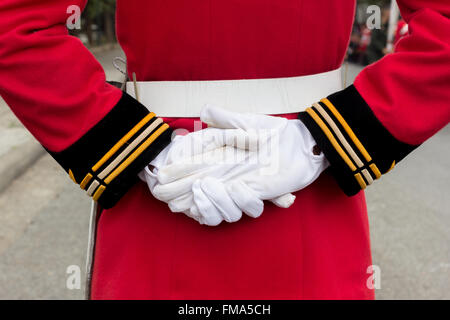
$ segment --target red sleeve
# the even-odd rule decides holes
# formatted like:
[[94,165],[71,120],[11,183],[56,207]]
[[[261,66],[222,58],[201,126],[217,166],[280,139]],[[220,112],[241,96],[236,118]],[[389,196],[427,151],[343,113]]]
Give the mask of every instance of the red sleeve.
[[[137,174],[168,142],[169,131],[166,124],[155,125],[159,123],[142,105],[116,88],[107,84],[102,67],[77,38],[68,35],[66,24],[68,7],[74,5],[84,8],[87,0],[1,0],[0,8],[0,94],[17,116],[29,130],[64,168],[77,183],[104,206],[112,206],[131,186],[136,180]],[[123,148],[133,142],[136,148],[132,150]],[[148,136],[141,136],[148,127],[152,129]]]
[[355,194],[390,170],[409,153],[447,124],[450,118],[450,2],[439,0],[397,0],[403,17],[409,25],[409,34],[398,43],[393,54],[388,55],[378,62],[365,68],[356,79],[354,85],[323,100],[298,116],[308,127],[331,164],[331,171],[344,191],[349,195]]
[[450,1],[434,0],[397,0],[403,17],[409,25],[409,34],[398,43],[393,54],[387,56],[380,61],[364,69],[357,78],[355,82],[355,87],[371,108],[377,118],[398,140],[414,145],[422,143],[446,125],[450,118],[450,107],[448,103],[450,99]]

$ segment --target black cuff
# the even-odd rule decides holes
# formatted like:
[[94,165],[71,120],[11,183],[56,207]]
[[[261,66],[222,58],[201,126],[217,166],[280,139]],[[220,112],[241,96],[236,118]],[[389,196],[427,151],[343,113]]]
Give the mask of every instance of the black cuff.
[[171,141],[172,131],[166,124],[129,95],[124,92],[121,100],[110,112],[80,139],[62,152],[49,152],[53,157],[66,171],[74,182],[76,183],[104,208],[112,208],[118,201],[138,180],[138,173],[146,167]]
[[299,118],[308,128],[331,165],[330,170],[340,186],[347,195],[354,195],[389,171],[409,153],[418,147],[404,143],[394,138],[375,116],[371,109],[357,91],[353,85],[346,89],[332,95],[300,113]]

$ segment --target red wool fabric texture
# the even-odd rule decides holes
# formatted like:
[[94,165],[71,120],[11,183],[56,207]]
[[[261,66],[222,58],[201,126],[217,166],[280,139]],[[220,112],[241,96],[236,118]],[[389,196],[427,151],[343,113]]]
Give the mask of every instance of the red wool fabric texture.
[[[152,198],[145,184],[139,183],[112,209],[104,211],[99,221],[92,288],[93,299],[373,299],[375,292],[367,287],[367,269],[371,264],[368,219],[363,191],[354,197],[346,197],[331,177],[324,173],[313,185],[298,193],[296,203],[290,209],[280,209],[268,203],[260,219],[243,218],[240,222],[212,228],[202,226],[181,214],[171,214],[167,205]],[[138,80],[200,80],[269,78],[307,75],[334,70],[342,64],[349,40],[355,9],[355,0],[247,0],[193,1],[117,0],[117,32],[119,41],[127,55],[129,72],[136,72]],[[0,93],[23,123],[43,145],[52,151],[61,151],[75,142],[109,112],[120,98],[121,92],[105,83],[105,77],[100,65],[78,39],[68,36],[65,24],[68,17],[67,7],[74,4],[84,7],[86,0],[1,0],[0,5]],[[447,123],[450,117],[450,92],[443,87],[450,82],[449,58],[450,54],[450,2],[437,0],[398,0],[403,16],[410,27],[410,34],[398,43],[396,52],[364,70],[356,80],[355,86],[383,125],[400,141],[412,144],[423,142]],[[193,119],[166,119],[173,128],[192,129]]]

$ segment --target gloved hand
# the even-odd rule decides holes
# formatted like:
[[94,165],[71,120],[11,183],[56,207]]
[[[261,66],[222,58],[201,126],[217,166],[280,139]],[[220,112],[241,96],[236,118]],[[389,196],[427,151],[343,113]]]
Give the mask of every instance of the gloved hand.
[[[223,140],[225,145],[236,146],[243,149],[242,144],[246,146],[250,151],[241,156],[239,161],[223,170],[213,167],[209,167],[209,172],[201,177],[197,176],[199,167],[197,161],[173,161],[159,170],[158,175],[161,183],[161,189],[174,189],[178,185],[192,185],[192,194],[185,194],[184,198],[174,200],[178,204],[183,203],[185,209],[190,205],[189,213],[185,213],[206,224],[213,225],[221,222],[220,215],[225,221],[232,222],[240,219],[242,211],[253,217],[258,217],[263,211],[263,200],[269,200],[282,207],[289,207],[295,199],[290,193],[304,188],[315,180],[328,165],[323,155],[314,155],[313,150],[315,142],[309,132],[299,120],[289,120],[282,118],[259,115],[233,113],[219,108],[207,107],[202,112],[201,119],[210,125],[230,131],[241,144],[237,144],[235,140],[229,139]],[[208,162],[213,163],[224,158],[213,154],[206,157],[202,154],[203,160],[209,158]],[[192,199],[195,205],[191,205]]]
[[[253,217],[259,216],[264,208],[261,200],[255,197],[239,207],[235,203],[228,195],[222,185],[215,185],[213,192],[202,192],[202,188],[210,182],[213,177],[222,178],[234,168],[244,163],[258,144],[255,135],[249,136],[243,129],[227,130],[209,128],[183,136],[177,136],[150,164],[145,170],[140,173],[140,178],[147,183],[152,194],[158,199],[167,203],[172,212],[181,212],[203,224],[212,226],[220,224],[224,220],[228,222],[236,222],[242,217],[242,210]],[[288,198],[272,200],[279,206],[288,207],[294,202],[291,194]],[[209,177],[200,183],[200,180],[205,177]]]
[[[247,164],[237,166],[223,178],[223,182],[227,180],[227,190],[232,199],[239,199],[239,194],[246,193],[253,194],[263,200],[271,199],[303,189],[313,182],[330,165],[323,154],[315,155],[313,150],[317,145],[309,131],[300,120],[288,120],[284,118],[252,114],[241,114],[214,107],[207,107],[202,110],[201,119],[211,127],[233,130],[244,130],[248,137],[258,141],[258,152],[251,154]],[[257,138],[254,137],[255,131]]]
[[[176,136],[170,144],[138,176],[147,183],[152,194],[158,199],[167,203],[172,212],[182,212],[201,223],[209,225],[216,225],[223,221],[223,215],[219,214],[214,206],[208,208],[202,208],[202,216],[195,204],[192,190],[195,181],[199,181],[202,177],[211,176],[219,177],[223,175],[238,163],[237,157],[244,158],[247,151],[235,147],[237,142],[243,139],[248,142],[252,139],[242,130],[225,130],[210,128],[181,136]],[[225,217],[228,222],[234,222],[240,219],[240,211],[230,197],[221,200],[221,206],[231,213]],[[184,172],[184,168],[189,164],[190,171],[188,177]],[[251,149],[249,145],[239,144],[245,149]],[[161,167],[166,170],[160,174]]]

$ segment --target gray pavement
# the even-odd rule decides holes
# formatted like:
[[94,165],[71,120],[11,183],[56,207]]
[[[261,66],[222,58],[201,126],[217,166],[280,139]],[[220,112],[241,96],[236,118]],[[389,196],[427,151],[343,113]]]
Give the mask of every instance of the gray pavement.
[[[381,289],[377,291],[377,299],[450,299],[450,205],[449,188],[450,174],[448,168],[450,157],[450,130],[448,126],[366,192],[370,218],[374,263],[381,268]],[[82,299],[84,290],[67,290],[66,285],[66,270],[69,265],[78,265],[84,270],[90,200],[68,178],[49,156],[45,155],[13,182],[10,187],[0,194],[0,299]],[[110,61],[114,56],[122,54],[120,49],[97,55],[105,68],[109,79],[120,79],[120,75],[111,66]],[[12,121],[19,131],[23,129],[4,107],[0,105],[0,118],[6,114],[5,121]],[[356,66],[349,66],[349,83],[361,69]],[[0,153],[7,148],[0,139]],[[20,133],[12,139],[19,139],[27,133]]]

